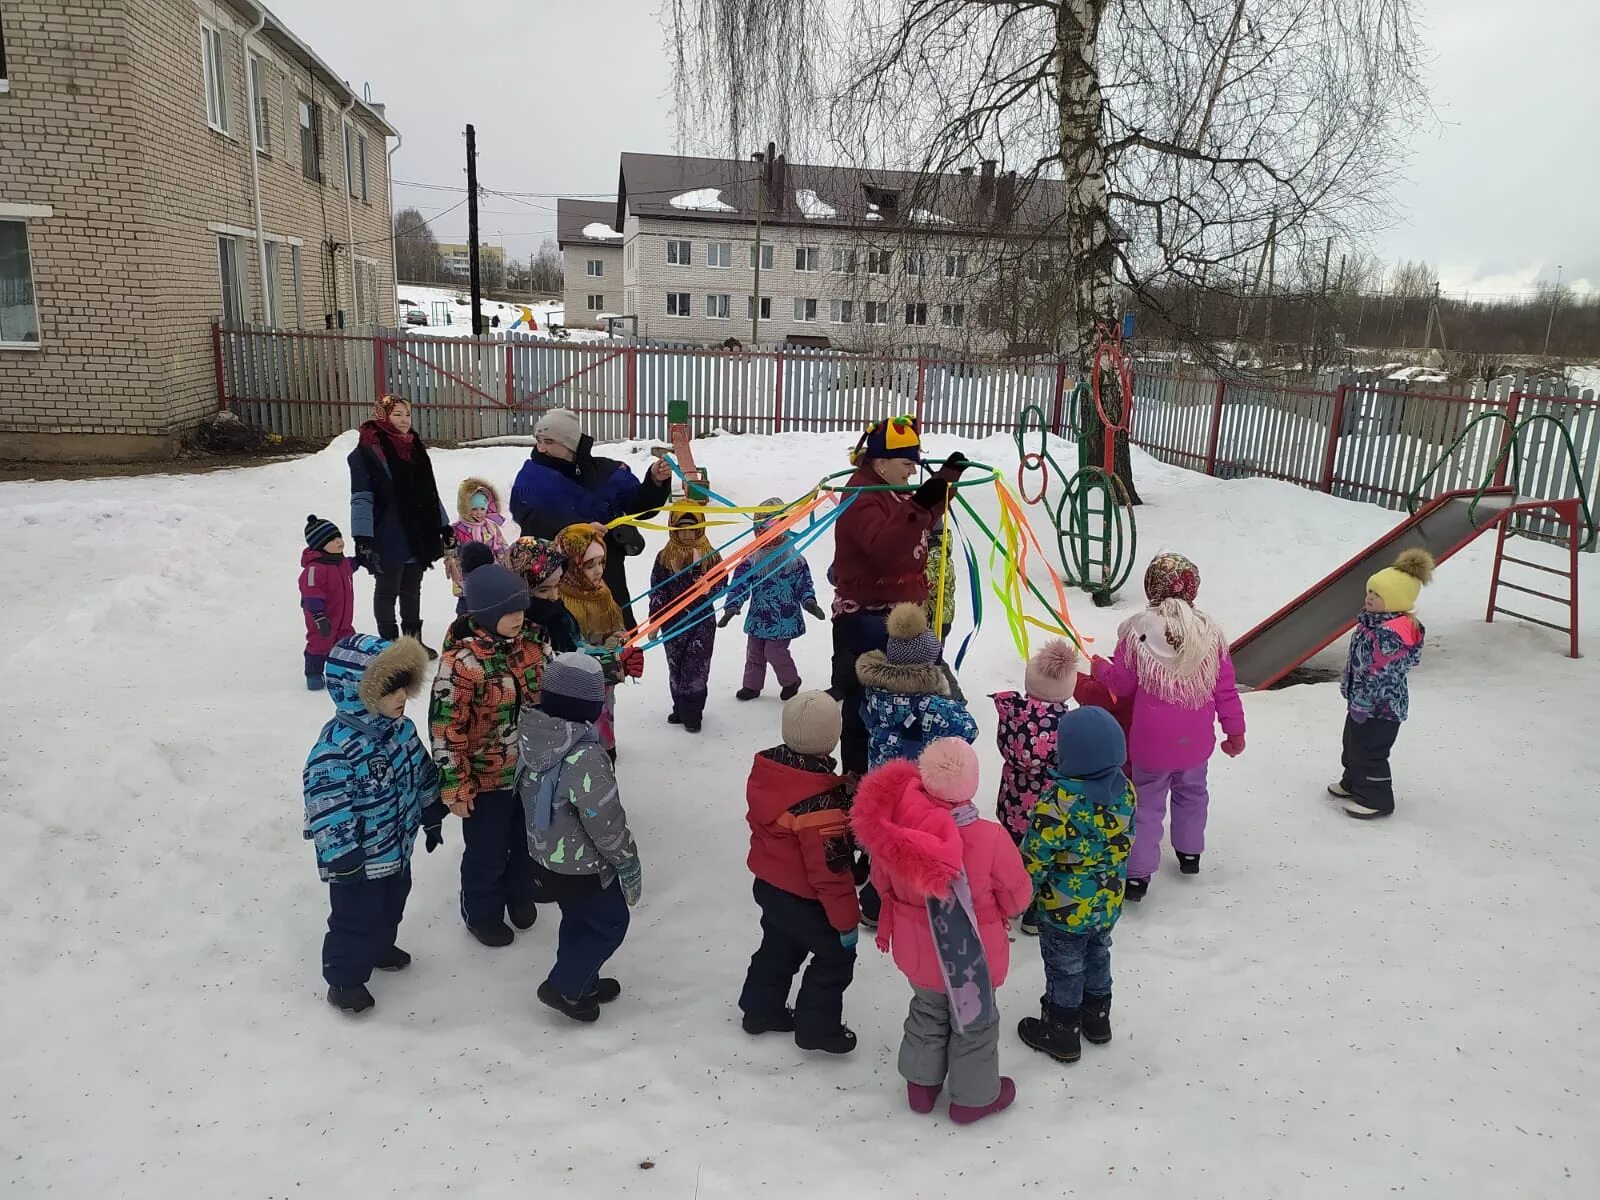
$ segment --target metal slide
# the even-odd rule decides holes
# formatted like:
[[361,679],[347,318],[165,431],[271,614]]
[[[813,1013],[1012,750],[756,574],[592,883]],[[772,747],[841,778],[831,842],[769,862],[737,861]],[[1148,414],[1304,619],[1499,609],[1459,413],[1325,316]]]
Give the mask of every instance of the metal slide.
[[1466,490],[1447,492],[1432,501],[1272,616],[1238,639],[1230,649],[1239,685],[1257,691],[1271,686],[1352,628],[1365,599],[1367,578],[1392,563],[1400,551],[1414,547],[1426,548],[1441,564],[1495,524],[1516,501],[1514,488],[1493,486],[1482,491]]

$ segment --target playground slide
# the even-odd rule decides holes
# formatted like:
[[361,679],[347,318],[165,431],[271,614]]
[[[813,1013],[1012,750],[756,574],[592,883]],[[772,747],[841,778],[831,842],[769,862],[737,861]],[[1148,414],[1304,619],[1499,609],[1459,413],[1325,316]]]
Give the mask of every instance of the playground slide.
[[1442,563],[1487,530],[1517,501],[1512,487],[1486,488],[1472,511],[1474,491],[1452,491],[1439,496],[1272,616],[1238,639],[1230,648],[1239,686],[1259,691],[1271,686],[1349,630],[1364,601],[1367,579],[1376,571],[1390,565],[1401,550],[1422,546]]

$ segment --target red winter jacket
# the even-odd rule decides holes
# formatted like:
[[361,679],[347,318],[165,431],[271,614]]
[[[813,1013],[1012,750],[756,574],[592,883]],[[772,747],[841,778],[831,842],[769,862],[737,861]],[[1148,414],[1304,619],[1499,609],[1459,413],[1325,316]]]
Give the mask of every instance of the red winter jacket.
[[[1132,695],[1122,696],[1114,693],[1105,682],[1086,673],[1078,676],[1073,698],[1079,706],[1091,706],[1104,708],[1112,715],[1122,729],[1125,738],[1131,745],[1133,713]],[[1131,777],[1131,756],[1124,766],[1124,773]]]
[[[929,594],[926,575],[927,537],[943,502],[928,510],[912,502],[908,492],[859,491],[835,524],[835,552],[833,578],[837,599],[862,609],[884,609],[902,602],[924,604]],[[882,486],[882,479],[864,462],[849,480],[848,487]]]
[[747,865],[756,877],[792,895],[821,902],[833,928],[843,933],[859,925],[860,912],[852,874],[852,843],[849,831],[850,801],[843,779],[833,773],[834,761],[825,757],[801,755],[781,746],[756,754],[747,783],[748,821],[752,838]]

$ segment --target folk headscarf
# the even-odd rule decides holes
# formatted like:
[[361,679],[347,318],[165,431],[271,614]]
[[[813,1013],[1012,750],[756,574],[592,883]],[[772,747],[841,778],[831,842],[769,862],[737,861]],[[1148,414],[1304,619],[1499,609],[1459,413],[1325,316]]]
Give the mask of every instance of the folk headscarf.
[[[691,511],[677,511],[670,516],[669,525],[674,532],[669,534],[667,543],[659,555],[659,560],[671,573],[676,574],[695,564],[699,564],[703,571],[720,563],[720,557],[713,548],[707,536],[704,514]],[[693,527],[698,535],[692,543],[684,545],[676,535],[677,530]]]
[[403,461],[410,461],[415,440],[414,433],[409,430],[403,433],[393,424],[393,412],[396,407],[403,405],[409,407],[409,401],[386,393],[375,402],[372,420],[388,444]]
[[1182,599],[1168,598],[1129,619],[1119,629],[1119,638],[1135,665],[1140,689],[1163,701],[1191,709],[1200,708],[1215,692],[1224,638],[1220,629],[1210,617]]
[[604,548],[604,536],[587,524],[574,524],[564,528],[557,534],[555,545],[569,559],[569,569],[564,573],[561,584],[563,602],[576,621],[584,639],[595,646],[602,645],[608,638],[625,631],[625,619],[603,576],[596,584],[590,584],[582,565],[584,557],[591,546],[599,542]]

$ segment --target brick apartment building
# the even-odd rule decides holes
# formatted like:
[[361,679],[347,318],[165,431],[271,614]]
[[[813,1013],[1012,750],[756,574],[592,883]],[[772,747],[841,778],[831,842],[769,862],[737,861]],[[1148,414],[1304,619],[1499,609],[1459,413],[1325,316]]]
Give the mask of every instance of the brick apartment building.
[[[568,324],[581,324],[599,298],[606,310],[635,316],[640,336],[686,342],[788,343],[872,350],[936,349],[980,354],[1033,345],[1041,330],[1055,326],[1047,310],[1068,300],[1062,244],[1063,183],[1041,179],[1027,185],[989,162],[948,174],[928,175],[896,171],[789,164],[770,147],[748,160],[623,154],[615,205],[560,200],[557,225],[564,254]],[[620,311],[614,292],[621,274]]]
[[297,327],[395,322],[388,140],[399,136],[377,105],[364,102],[328,64],[254,0],[3,0],[0,4],[0,380],[0,458],[117,459],[167,456],[183,432],[216,406],[212,321]]

